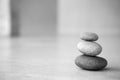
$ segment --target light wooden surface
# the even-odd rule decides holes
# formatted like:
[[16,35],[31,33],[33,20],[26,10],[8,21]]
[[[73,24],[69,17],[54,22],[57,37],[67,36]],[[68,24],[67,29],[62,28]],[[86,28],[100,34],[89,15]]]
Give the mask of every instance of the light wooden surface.
[[74,64],[74,60],[77,56],[81,54],[78,50],[77,51],[76,45],[79,40],[79,37],[77,36],[61,36],[59,37],[53,37],[27,38],[0,38],[0,80],[120,80],[120,48],[119,50],[120,46],[119,40],[120,42],[120,37],[118,36],[100,36],[100,38],[97,42],[101,44],[103,46],[103,50],[101,54],[98,56],[101,56],[107,59],[109,63],[109,64],[106,69],[105,69],[101,71],[89,71],[83,70],[79,68]]

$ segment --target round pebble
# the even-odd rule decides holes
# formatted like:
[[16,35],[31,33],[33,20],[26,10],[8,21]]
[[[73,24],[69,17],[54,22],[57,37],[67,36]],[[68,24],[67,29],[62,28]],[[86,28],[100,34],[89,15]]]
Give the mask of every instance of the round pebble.
[[102,49],[101,45],[97,44],[99,43],[94,42],[84,41],[80,41],[77,46],[78,50],[84,54],[87,55],[91,56],[95,56],[101,53]]
[[98,40],[98,35],[96,33],[88,32],[84,32],[86,33],[82,33],[80,36],[81,39],[83,40],[90,41],[94,41]]
[[75,59],[75,64],[79,67],[83,69],[90,70],[94,70],[92,71],[96,70],[100,70],[106,67],[107,65],[107,60],[101,57],[95,57],[83,55],[79,56]]

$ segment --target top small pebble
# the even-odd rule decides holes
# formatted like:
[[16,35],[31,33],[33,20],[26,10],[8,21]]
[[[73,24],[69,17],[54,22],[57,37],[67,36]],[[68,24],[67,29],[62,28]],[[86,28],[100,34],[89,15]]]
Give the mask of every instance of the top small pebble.
[[89,32],[85,32],[80,35],[80,39],[87,41],[97,41],[98,39],[98,35],[95,33]]

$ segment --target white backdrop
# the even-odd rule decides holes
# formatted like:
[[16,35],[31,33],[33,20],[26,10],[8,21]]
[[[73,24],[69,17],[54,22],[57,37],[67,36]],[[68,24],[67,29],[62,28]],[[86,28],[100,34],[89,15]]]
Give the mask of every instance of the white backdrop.
[[10,28],[11,24],[10,19],[10,0],[0,0],[0,36],[9,36],[10,34],[10,30],[11,32]]

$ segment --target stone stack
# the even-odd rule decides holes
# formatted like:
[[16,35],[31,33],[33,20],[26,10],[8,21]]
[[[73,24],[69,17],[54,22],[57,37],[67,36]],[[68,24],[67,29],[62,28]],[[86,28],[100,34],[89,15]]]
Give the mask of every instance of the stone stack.
[[104,69],[107,65],[107,60],[101,57],[97,56],[98,55],[102,52],[102,48],[101,45],[96,42],[94,42],[98,40],[98,35],[96,33],[86,32],[82,34],[81,34],[80,38],[81,40],[78,44],[77,46],[78,50],[83,54],[79,56],[75,59],[75,64],[79,67],[86,70],[99,70]]

